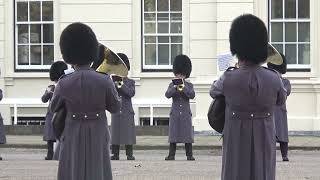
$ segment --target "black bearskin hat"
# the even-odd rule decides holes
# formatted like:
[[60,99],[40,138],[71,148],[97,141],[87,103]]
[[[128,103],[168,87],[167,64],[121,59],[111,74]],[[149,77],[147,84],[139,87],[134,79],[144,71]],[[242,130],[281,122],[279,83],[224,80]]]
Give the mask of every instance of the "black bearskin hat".
[[232,55],[236,55],[239,60],[245,61],[249,61],[255,64],[259,64],[264,62],[267,58],[268,52],[268,35],[266,27],[262,20],[255,16],[250,14],[245,14],[236,18],[232,23],[229,35],[230,48]]
[[62,61],[57,61],[53,63],[50,68],[49,72],[50,80],[53,81],[58,81],[63,74],[64,76],[64,70],[68,69],[68,67],[66,63]]
[[176,56],[173,63],[173,72],[175,75],[178,74],[182,74],[186,76],[186,78],[189,78],[190,74],[192,70],[192,64],[190,58],[188,56],[184,55],[181,54],[181,55]]
[[76,22],[78,23],[73,23],[67,26],[63,31],[60,37],[60,48],[64,61],[69,64],[78,65],[85,65],[90,64],[97,58],[98,50],[98,42],[96,38],[95,34],[92,29],[88,26],[82,23]]
[[277,71],[282,74],[285,74],[287,71],[287,61],[285,57],[281,52],[280,54],[283,60],[283,63],[280,65],[276,65],[271,63],[267,63],[267,65],[268,67]]
[[126,66],[129,72],[130,68],[130,65],[128,57],[124,54],[122,53],[117,53],[118,56],[122,59]]

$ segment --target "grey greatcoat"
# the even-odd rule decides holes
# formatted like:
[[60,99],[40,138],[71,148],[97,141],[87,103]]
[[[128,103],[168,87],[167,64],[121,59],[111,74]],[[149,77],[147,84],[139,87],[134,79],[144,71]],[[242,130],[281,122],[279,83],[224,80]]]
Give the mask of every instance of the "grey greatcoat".
[[[3,119],[1,115],[1,112],[0,115],[0,144],[5,144],[6,142],[5,130],[4,128]],[[3,96],[2,90],[0,88],[0,101],[2,100]]]
[[129,145],[136,144],[136,136],[134,118],[134,112],[133,110],[131,98],[135,95],[135,81],[131,79],[127,78],[123,78],[123,83],[124,83],[120,89],[118,89],[118,93],[121,99],[121,107],[119,112],[115,113],[112,114],[111,129],[111,144],[115,145],[126,144],[124,145]]
[[[274,115],[275,121],[276,133],[277,141],[282,142],[287,142],[289,141],[288,136],[288,130],[287,113],[286,104],[282,104],[284,105],[277,106],[275,109],[275,111]],[[282,81],[287,92],[287,96],[289,96],[291,92],[291,85],[289,80],[284,78],[282,78]]]
[[168,142],[171,143],[193,143],[194,141],[194,135],[192,125],[192,115],[190,107],[190,103],[189,100],[194,98],[195,97],[195,93],[193,88],[193,84],[185,81],[185,85],[182,92],[178,91],[174,86],[173,83],[170,83],[165,95],[168,98],[172,98],[172,105],[170,113],[169,126],[169,137]]
[[276,106],[284,104],[286,99],[286,91],[280,79],[280,75],[273,71],[257,65],[242,66],[238,69],[231,71],[226,71],[212,86],[210,92],[211,97],[224,96],[226,101],[225,122],[223,133],[223,147],[222,170],[221,180],[275,180],[276,154],[276,147],[275,130],[273,118],[273,113]]
[[[49,107],[48,106],[48,110],[45,119],[44,135],[43,138],[44,141],[55,141],[56,139],[55,133],[54,133],[51,121],[53,116],[53,113],[51,112]],[[54,88],[52,88],[52,91],[50,91],[46,90],[41,98],[42,102],[45,103],[49,101],[49,105],[50,107],[50,101],[53,95]]]
[[65,128],[60,140],[61,145],[59,161],[58,176],[58,180],[112,180],[112,174],[111,169],[109,147],[110,137],[105,110],[107,110],[112,113],[119,111],[120,107],[120,101],[114,85],[109,75],[98,73],[86,66],[82,66],[73,73],[65,76],[60,79],[56,86],[54,94],[52,99],[50,108],[52,112],[56,112],[65,105],[67,111],[67,115],[65,124]]

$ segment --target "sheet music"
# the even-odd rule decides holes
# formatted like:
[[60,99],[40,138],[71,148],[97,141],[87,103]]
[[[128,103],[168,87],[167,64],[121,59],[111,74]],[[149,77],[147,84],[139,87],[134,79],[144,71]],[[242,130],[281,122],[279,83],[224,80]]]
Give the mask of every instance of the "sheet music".
[[234,65],[234,62],[233,57],[231,53],[223,53],[225,54],[221,54],[217,56],[218,65],[219,71],[224,71],[228,69],[233,63]]

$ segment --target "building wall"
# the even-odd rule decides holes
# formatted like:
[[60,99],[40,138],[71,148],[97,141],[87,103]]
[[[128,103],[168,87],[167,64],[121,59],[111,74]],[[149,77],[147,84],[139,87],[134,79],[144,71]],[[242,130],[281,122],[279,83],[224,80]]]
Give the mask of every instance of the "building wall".
[[[228,33],[232,20],[242,13],[254,13],[267,23],[267,1],[259,0],[183,0],[183,53],[191,57],[193,64],[193,70],[190,79],[194,84],[196,95],[195,104],[193,108],[193,123],[196,131],[209,130],[206,115],[211,99],[208,93],[212,82],[222,73],[217,70],[216,58],[217,54],[229,51]],[[80,21],[86,23],[92,27],[101,42],[111,47],[117,52],[125,52],[131,61],[132,70],[130,74],[136,81],[136,98],[149,98],[156,99],[165,98],[164,94],[173,76],[171,72],[141,72],[141,0],[56,0],[54,8],[55,16],[55,59],[61,59],[58,43],[61,31],[69,24],[76,21]],[[320,2],[316,0],[311,0],[311,37],[312,41],[311,54],[312,72],[290,72],[286,75],[292,82],[292,93],[287,102],[289,122],[289,129],[293,131],[320,131],[320,65],[318,61],[320,52],[316,50],[320,41],[320,12],[315,10],[320,7]],[[49,83],[48,73],[15,73],[13,59],[14,50],[13,27],[13,2],[0,0],[0,63],[1,69],[0,86],[4,91],[5,98],[15,98],[20,97],[39,98]],[[1,105],[0,108],[7,124],[11,124],[10,117],[11,111],[8,107]],[[159,112],[158,116],[164,116],[169,114],[169,109],[165,108],[154,112]],[[136,119],[140,116],[146,116],[147,111],[136,109]],[[25,109],[23,113],[35,114],[32,109]],[[42,115],[46,114],[44,107]]]

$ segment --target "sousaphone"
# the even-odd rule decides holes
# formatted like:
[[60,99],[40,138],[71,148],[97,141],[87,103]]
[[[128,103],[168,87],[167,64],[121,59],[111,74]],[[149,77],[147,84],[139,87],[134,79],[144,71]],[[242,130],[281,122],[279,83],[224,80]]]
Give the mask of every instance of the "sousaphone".
[[122,59],[113,51],[108,47],[102,44],[99,44],[99,57],[96,61],[92,62],[94,63],[90,66],[94,69],[99,72],[101,72],[106,73],[111,75],[112,74],[122,77],[126,77],[128,74],[128,69]]
[[282,56],[280,54],[269,42],[268,44],[268,56],[266,62],[266,63],[270,62],[269,63],[277,65],[281,65],[283,62]]

